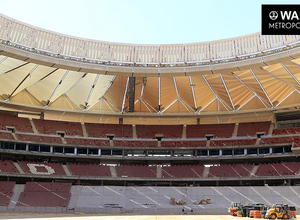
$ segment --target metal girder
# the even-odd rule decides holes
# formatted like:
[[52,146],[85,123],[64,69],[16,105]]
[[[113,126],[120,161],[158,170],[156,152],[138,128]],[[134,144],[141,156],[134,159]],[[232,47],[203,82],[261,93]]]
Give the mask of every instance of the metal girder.
[[224,79],[221,73],[219,74],[223,83],[229,98],[232,106],[233,110],[235,110],[235,108],[230,94]]
[[12,97],[15,92],[22,84],[31,74],[39,65],[37,63],[34,67],[25,77],[18,85],[17,87],[16,85],[16,87],[10,95],[9,97]]
[[274,107],[273,104],[268,95],[261,83],[251,68],[250,70],[251,72],[260,86],[267,98],[271,106]]
[[194,87],[191,76],[189,76],[190,83],[193,97],[194,105],[197,112],[197,104],[194,90]]
[[62,78],[59,83],[56,87],[49,99],[47,105],[50,103],[54,95],[58,89],[65,78],[69,72],[69,70],[67,70]]

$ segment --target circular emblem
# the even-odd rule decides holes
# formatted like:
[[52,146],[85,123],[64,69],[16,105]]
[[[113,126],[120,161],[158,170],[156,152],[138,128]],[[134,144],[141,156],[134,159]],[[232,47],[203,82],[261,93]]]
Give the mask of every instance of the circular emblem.
[[270,19],[272,20],[276,20],[278,17],[278,13],[275,11],[271,11],[269,14]]

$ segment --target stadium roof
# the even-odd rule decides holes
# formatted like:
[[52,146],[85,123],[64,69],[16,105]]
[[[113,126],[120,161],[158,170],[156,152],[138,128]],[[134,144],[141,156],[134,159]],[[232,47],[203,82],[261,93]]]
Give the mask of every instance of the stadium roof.
[[[167,45],[142,45],[106,42],[79,38],[37,28],[1,15],[0,24],[0,109],[27,112],[45,112],[51,117],[62,120],[67,115],[76,120],[93,120],[86,118],[113,117],[147,117],[182,116],[197,117],[202,116],[225,117],[229,115],[248,114],[263,112],[267,115],[263,120],[269,119],[271,111],[288,108],[297,108],[300,103],[300,36],[263,36],[259,33],[216,41],[185,44]],[[129,113],[130,97],[134,97],[134,112]],[[129,80],[134,77],[133,85]]]

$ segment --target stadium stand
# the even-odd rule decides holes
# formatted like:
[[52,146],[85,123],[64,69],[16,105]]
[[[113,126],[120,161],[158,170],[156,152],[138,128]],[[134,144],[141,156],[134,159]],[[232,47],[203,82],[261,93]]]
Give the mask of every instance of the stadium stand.
[[182,166],[163,166],[162,169],[162,178],[202,178],[204,166],[200,165],[184,165]]
[[158,147],[158,142],[157,140],[149,139],[141,139],[143,140],[137,139],[124,139],[120,140],[118,139],[114,139],[113,142],[114,146],[123,147],[134,147],[138,148],[149,147]]
[[245,177],[249,176],[252,169],[253,169],[253,165],[249,164],[245,165],[241,164],[233,165],[228,164],[230,165],[224,164],[226,165],[215,166],[211,166],[209,170],[208,177]]
[[136,125],[136,130],[138,139],[139,138],[155,138],[155,135],[158,134],[162,134],[164,138],[182,138],[183,130],[183,126],[181,125]]
[[235,139],[232,138],[228,139],[216,140],[212,139],[210,142],[210,146],[220,146],[218,147],[227,146],[240,146],[251,145],[255,145],[256,141],[257,140],[253,138],[245,139]]
[[255,174],[255,175],[260,176],[277,176],[290,175],[294,175],[299,171],[300,167],[300,163],[298,162],[293,162],[289,163],[270,163],[266,164],[264,163],[259,165],[259,166]]
[[13,194],[13,190],[15,185],[15,182],[9,181],[0,181],[0,206],[8,206]]
[[107,177],[111,177],[110,167],[108,166],[101,165],[97,164],[81,164],[67,163],[67,165],[72,175],[79,176],[90,176]]
[[292,128],[286,128],[278,129],[274,129],[272,133],[274,135],[285,135],[294,134],[298,134],[300,133],[300,129],[299,127],[296,127]]
[[0,172],[3,173],[19,173],[18,169],[15,166],[13,162],[14,161],[8,160],[0,160]]
[[80,137],[65,137],[66,143],[72,145],[92,146],[110,146],[109,139],[98,139],[94,138]]
[[18,161],[18,163],[25,172],[25,173],[29,174],[44,175],[60,175],[65,176],[66,174],[62,166],[62,164],[58,163],[49,163],[45,162],[45,163],[34,162]]
[[70,192],[72,183],[62,183],[34,182],[27,182],[25,186],[24,192],[21,193],[18,201],[16,205],[18,206],[37,207],[67,207],[71,196]]
[[205,138],[206,135],[213,135],[214,138],[228,138],[232,137],[235,125],[236,124],[212,124],[204,125],[206,124],[202,124],[198,125],[187,125],[187,127],[186,134],[187,138]]
[[263,137],[260,139],[260,143],[258,143],[262,145],[271,144],[279,144],[288,143],[292,143],[294,142],[296,146],[299,146],[300,140],[300,136],[284,136],[278,137],[280,136],[276,136],[272,137]]
[[249,122],[247,123],[239,123],[238,131],[237,136],[256,136],[257,133],[263,133],[267,135],[269,131],[270,127],[270,122]]
[[4,114],[0,113],[0,130],[7,130],[7,126],[15,128],[16,131],[31,133],[33,133],[33,131],[32,127],[28,118],[23,118],[13,115],[8,114]]
[[115,167],[117,172],[117,176],[120,177],[133,177],[152,178],[156,178],[156,166],[148,167],[150,166],[137,166],[131,165],[133,166],[127,165],[129,166],[124,166],[120,165]]
[[62,142],[61,137],[57,136],[44,135],[23,133],[16,133],[18,140],[24,141],[37,142],[44,143],[48,143],[52,144],[54,143],[58,144],[62,144]]
[[132,126],[133,125],[129,125],[111,124],[105,124],[89,123],[85,123],[85,126],[89,137],[97,137],[104,138],[108,137],[105,135],[109,134],[113,134],[115,138],[116,137],[120,137],[131,138],[133,137]]
[[186,140],[183,139],[179,140],[162,140],[161,143],[161,147],[165,147],[169,148],[176,147],[182,147],[186,148],[191,147],[205,147],[207,143],[207,140]]
[[14,140],[14,138],[11,131],[0,131],[0,138],[3,139],[7,139]]
[[83,136],[83,133],[81,124],[77,122],[56,121],[51,120],[32,119],[39,133],[44,134],[57,134],[57,131],[60,131],[65,132],[66,135],[75,136]]

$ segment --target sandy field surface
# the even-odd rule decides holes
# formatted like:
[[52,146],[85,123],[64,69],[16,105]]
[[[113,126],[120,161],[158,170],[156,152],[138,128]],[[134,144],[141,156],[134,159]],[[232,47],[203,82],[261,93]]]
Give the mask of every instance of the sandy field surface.
[[0,212],[0,219],[12,219],[16,220],[20,219],[33,220],[73,220],[226,220],[251,219],[249,218],[241,218],[235,217],[228,215],[190,215],[192,214],[186,215],[134,215],[130,214],[126,215],[127,214],[117,215],[98,214],[76,213],[42,213],[20,212]]
[[14,212],[0,212],[0,219],[12,219],[16,220],[20,219],[25,220],[23,219],[30,220],[69,220],[69,219],[74,220],[233,220],[237,220],[237,217],[233,217],[229,215],[171,215],[134,215],[130,214],[126,215],[114,215],[98,214],[76,213],[72,214],[68,213],[46,213]]

